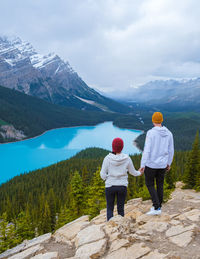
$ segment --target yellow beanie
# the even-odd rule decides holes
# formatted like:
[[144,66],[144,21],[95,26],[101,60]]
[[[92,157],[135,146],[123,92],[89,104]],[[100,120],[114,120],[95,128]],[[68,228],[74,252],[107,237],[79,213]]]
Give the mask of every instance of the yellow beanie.
[[163,116],[161,112],[155,112],[152,117],[152,122],[157,124],[161,124],[163,121]]

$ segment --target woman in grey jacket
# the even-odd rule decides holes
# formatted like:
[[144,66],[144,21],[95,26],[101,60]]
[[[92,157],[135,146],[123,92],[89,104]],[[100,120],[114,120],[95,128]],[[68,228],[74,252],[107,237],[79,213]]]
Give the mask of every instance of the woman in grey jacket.
[[102,179],[105,180],[105,185],[106,189],[105,191],[106,195],[107,207],[107,220],[114,216],[113,215],[115,196],[117,197],[117,210],[119,215],[124,216],[124,205],[126,197],[127,192],[128,180],[128,176],[127,171],[132,175],[139,176],[143,174],[139,171],[135,170],[134,166],[130,157],[126,154],[121,153],[124,145],[122,138],[115,138],[112,143],[112,153],[109,153],[104,159],[101,170],[100,174]]

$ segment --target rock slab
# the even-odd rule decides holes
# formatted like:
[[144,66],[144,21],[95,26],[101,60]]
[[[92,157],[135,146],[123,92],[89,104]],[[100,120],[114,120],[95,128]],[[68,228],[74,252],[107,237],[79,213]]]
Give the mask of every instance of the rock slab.
[[79,259],[87,259],[91,258],[92,259],[96,259],[103,255],[105,253],[107,244],[107,240],[105,239],[101,239],[103,240],[99,240],[99,241],[87,244],[84,245],[78,248],[75,255],[75,258]]
[[83,216],[79,218],[78,219],[71,222],[65,225],[56,231],[53,236],[57,242],[67,242],[71,240],[76,237],[76,236],[82,228],[88,225],[89,223],[89,216]]

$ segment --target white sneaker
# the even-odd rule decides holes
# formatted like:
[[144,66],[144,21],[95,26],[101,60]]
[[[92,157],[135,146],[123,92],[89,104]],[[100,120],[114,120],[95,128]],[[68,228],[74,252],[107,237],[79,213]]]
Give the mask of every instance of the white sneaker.
[[148,215],[160,215],[161,213],[161,209],[154,210],[156,209],[152,208],[154,209],[151,208],[149,212],[145,213]]

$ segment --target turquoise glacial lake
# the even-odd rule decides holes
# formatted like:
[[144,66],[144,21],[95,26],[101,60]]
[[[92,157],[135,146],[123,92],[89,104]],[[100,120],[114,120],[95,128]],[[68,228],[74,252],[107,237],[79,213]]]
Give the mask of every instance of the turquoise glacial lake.
[[120,137],[124,140],[124,147],[123,152],[129,154],[141,153],[134,144],[133,142],[142,132],[138,130],[123,129],[113,126],[112,122],[106,122],[93,126],[85,126],[55,129],[48,131],[42,135],[34,138],[12,143],[4,144],[0,144],[0,184],[10,179],[15,176],[25,172],[29,172],[36,169],[41,168],[71,157],[81,150],[90,147],[98,147],[110,150],[113,138]]

